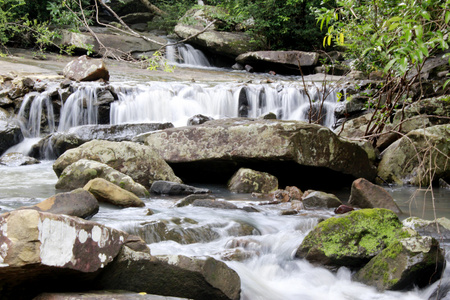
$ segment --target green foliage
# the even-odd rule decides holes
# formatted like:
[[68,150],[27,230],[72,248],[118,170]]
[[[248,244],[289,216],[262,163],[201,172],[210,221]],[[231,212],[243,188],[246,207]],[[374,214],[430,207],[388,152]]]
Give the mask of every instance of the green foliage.
[[165,58],[163,54],[159,51],[155,51],[151,57],[145,56],[142,57],[142,60],[147,70],[155,71],[156,70],[161,69],[165,72],[173,72],[175,68],[175,66],[169,64],[169,63]]
[[175,27],[178,21],[197,1],[191,0],[162,0],[157,1],[152,1],[152,3],[163,11],[167,13],[163,18],[159,17],[154,18],[149,24],[149,28],[169,30],[170,31]]
[[333,43],[339,46],[344,46],[349,56],[358,60],[358,68],[365,71],[382,70],[386,73],[392,72],[399,77],[415,69],[420,69],[424,61],[436,52],[449,49],[448,40],[450,13],[450,0],[412,0],[398,1],[384,0],[364,2],[353,0],[336,1],[337,8],[321,8],[316,11],[321,30],[328,26],[326,36],[322,43],[329,46]]
[[293,49],[310,50],[316,48],[320,48],[320,43],[323,35],[315,24],[315,17],[314,12],[316,7],[320,6],[321,0],[290,0],[286,1],[276,0],[264,0],[260,1],[244,0],[239,0],[217,1],[216,0],[207,2],[225,8],[227,13],[220,17],[225,23],[224,30],[235,29],[245,30],[250,33],[255,41],[266,45],[266,49]]

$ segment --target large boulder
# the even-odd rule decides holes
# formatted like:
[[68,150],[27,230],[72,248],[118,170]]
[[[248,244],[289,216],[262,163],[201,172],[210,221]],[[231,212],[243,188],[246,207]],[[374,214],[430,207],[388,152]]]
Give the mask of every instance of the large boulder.
[[20,126],[12,124],[6,121],[2,120],[0,120],[0,155],[2,155],[6,150],[22,141],[24,139]]
[[105,55],[109,57],[122,56],[124,53],[129,54],[134,54],[152,52],[156,51],[166,44],[166,40],[160,37],[146,33],[145,36],[149,39],[145,40],[143,38],[114,33],[104,28],[90,27],[96,32],[96,36],[103,45],[102,47],[89,33],[78,33],[65,30],[61,30],[60,33],[61,38],[55,40],[56,45],[72,47],[84,51],[92,51],[95,53]]
[[401,214],[401,210],[395,202],[391,195],[382,187],[374,184],[362,178],[359,178],[352,183],[350,198],[348,203],[353,206],[361,208],[384,208],[389,209],[393,211],[397,214]]
[[192,258],[179,255],[177,256],[152,256],[148,253],[133,250],[128,247],[123,247],[122,251],[113,264],[108,265],[98,281],[98,287],[102,289],[122,289],[137,292],[142,292],[169,296],[184,297],[192,299],[240,299],[240,279],[236,272],[228,267],[225,263],[216,260],[210,257],[203,259]]
[[140,184],[135,182],[131,177],[120,172],[112,168],[105,164],[96,161],[81,159],[66,167],[59,177],[55,187],[58,189],[64,189],[69,190],[83,187],[91,180],[97,178],[101,178],[110,182],[134,194],[139,197],[148,197],[150,194],[145,187]]
[[184,39],[190,37],[189,42],[208,49],[210,51],[234,58],[242,53],[249,52],[255,50],[255,46],[251,42],[251,36],[244,32],[230,32],[215,30],[215,28],[211,27],[204,31],[206,26],[212,21],[212,18],[208,11],[216,9],[208,6],[205,6],[200,9],[195,8],[188,11],[185,15],[175,27],[174,32],[180,37]]
[[88,219],[97,213],[99,209],[99,205],[97,200],[92,194],[85,190],[80,188],[70,192],[57,194],[33,206],[20,208],[23,209],[31,209],[43,212],[51,213],[56,214],[63,214],[83,218]]
[[55,132],[45,137],[32,147],[31,155],[34,157],[51,158],[57,158],[66,151],[77,147],[87,142],[95,139],[102,140],[114,141],[118,142],[123,141],[130,141],[139,134],[173,127],[173,124],[169,123],[140,123],[138,124],[98,125],[84,125],[71,128],[65,132]]
[[395,213],[390,210],[384,209],[364,209],[352,211],[348,214],[330,218],[318,224],[305,238],[296,252],[295,257],[304,258],[311,262],[334,268],[345,266],[351,268],[359,268],[363,266],[384,249],[392,243],[403,237],[409,237],[408,233],[402,231],[402,224]]
[[112,183],[101,178],[97,178],[89,181],[83,188],[92,194],[99,202],[103,202],[122,207],[141,207],[145,206],[144,202],[134,194]]
[[275,176],[286,185],[310,184],[313,186],[319,182],[323,182],[327,176],[332,176],[331,183],[353,182],[354,177],[374,178],[375,170],[368,158],[367,153],[357,145],[339,138],[329,129],[322,126],[299,121],[259,120],[240,118],[208,121],[202,125],[172,128],[148,134],[145,138],[145,143],[153,146],[181,177],[189,178],[193,182],[197,180],[208,181],[216,180],[225,182],[241,167],[246,167],[269,173]]
[[175,176],[172,170],[157,151],[151,147],[131,142],[114,142],[94,140],[84,144],[77,148],[73,149],[67,151],[57,159],[53,165],[55,173],[60,176],[65,168],[75,162],[81,159],[85,159],[97,161],[104,163],[113,168],[131,177],[136,182],[149,189],[153,181],[164,180],[176,182],[182,182],[179,178]]
[[278,179],[270,174],[264,172],[260,172],[246,168],[241,168],[235,173],[228,184],[228,189],[233,192],[238,193],[268,193],[278,189]]
[[94,81],[100,79],[107,81],[109,80],[109,73],[103,60],[101,59],[92,59],[85,55],[75,59],[70,62],[64,67],[63,74],[68,79],[76,81]]
[[432,221],[428,220],[421,219],[416,217],[410,217],[402,221],[404,226],[411,228],[416,231],[423,236],[430,236],[442,242],[446,243],[450,243],[450,221],[448,218],[442,217]]
[[408,238],[402,239],[391,244],[354,275],[354,279],[363,283],[377,287],[378,290],[399,290],[410,289],[414,287],[422,288],[440,279],[446,263],[443,251],[435,239],[427,236],[425,237],[416,236]]
[[423,129],[414,130],[391,145],[382,153],[382,158],[378,168],[378,176],[385,181],[398,184],[427,185],[441,178],[447,181],[450,180],[450,166],[448,156],[450,152],[450,124],[433,126]]
[[287,69],[288,68],[294,68],[298,70],[299,66],[304,67],[311,67],[316,65],[318,61],[319,54],[315,52],[306,52],[294,50],[289,51],[260,51],[243,53],[239,55],[236,59],[237,62],[243,65],[249,64],[257,70],[260,69],[264,69],[276,67],[279,68],[283,67]]
[[89,282],[106,266],[116,257],[126,240],[127,233],[92,222],[85,221],[81,219],[64,215],[58,215],[30,210],[17,210],[0,216],[0,243],[2,247],[0,254],[0,298],[5,299],[31,299],[38,294],[44,291],[55,291],[80,289],[80,287],[89,288]]

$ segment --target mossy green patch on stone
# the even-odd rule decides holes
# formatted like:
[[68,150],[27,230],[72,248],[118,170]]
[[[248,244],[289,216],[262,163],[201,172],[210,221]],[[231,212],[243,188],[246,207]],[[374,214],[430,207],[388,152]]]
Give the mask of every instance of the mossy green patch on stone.
[[312,261],[319,262],[324,261],[325,264],[337,266],[344,265],[352,267],[357,267],[367,262],[389,245],[398,239],[408,234],[402,231],[402,225],[396,214],[389,210],[385,209],[365,209],[354,211],[347,215],[328,219],[318,224],[307,236],[302,243],[296,255],[299,257],[304,257]]

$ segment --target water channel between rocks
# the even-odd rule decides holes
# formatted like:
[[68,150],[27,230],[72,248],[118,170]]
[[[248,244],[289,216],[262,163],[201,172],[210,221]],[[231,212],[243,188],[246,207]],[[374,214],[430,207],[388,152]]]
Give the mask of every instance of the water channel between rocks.
[[[189,256],[210,256],[224,261],[239,274],[242,284],[241,300],[335,299],[427,299],[439,282],[424,290],[415,290],[407,292],[379,292],[374,288],[352,281],[350,271],[342,267],[337,273],[312,265],[305,260],[294,259],[294,253],[306,235],[321,219],[333,216],[333,210],[308,211],[292,216],[281,216],[281,210],[288,208],[281,205],[259,205],[261,201],[246,194],[232,194],[222,186],[203,186],[211,189],[216,197],[231,201],[239,207],[252,206],[261,211],[252,213],[241,210],[226,210],[197,207],[173,208],[176,198],[154,196],[144,200],[146,207],[121,209],[101,204],[100,212],[91,220],[119,229],[141,235],[149,244],[152,254],[181,254]],[[301,108],[305,96],[299,94],[299,78],[269,77],[265,75],[252,75],[214,70],[194,70],[178,68],[174,77],[178,76],[178,82],[174,82],[170,75],[159,73],[151,78],[141,70],[129,75],[123,74],[130,71],[118,66],[112,66],[112,79],[121,84],[114,88],[120,97],[111,107],[111,124],[117,124],[130,122],[167,121],[182,124],[194,113],[203,113],[218,117],[233,117],[239,115],[239,93],[244,85],[246,89],[248,117],[256,117],[267,112],[273,112],[286,119],[305,119],[305,112]],[[33,205],[57,193],[55,186],[57,178],[52,169],[53,161],[44,161],[40,164],[17,167],[0,166],[0,208],[3,213],[24,206]],[[450,217],[450,190],[434,190],[435,202],[431,201],[430,192],[426,193],[410,187],[386,187],[404,213],[401,218],[411,215],[427,219],[438,217]],[[84,124],[97,124],[94,116],[88,114],[80,121],[78,112],[72,108],[67,110],[66,123],[49,124],[50,130],[66,130],[74,126]],[[166,107],[156,103],[149,109],[149,94],[158,95],[159,99],[171,99],[172,103]],[[349,186],[333,192],[344,202],[348,200]],[[40,125],[29,123],[30,136],[39,139]],[[291,102],[284,100],[284,107],[272,93],[297,100]],[[446,268],[442,282],[450,282],[450,269]],[[285,81],[282,93],[272,79]],[[165,240],[160,230],[172,233],[173,240]],[[148,121],[145,109],[158,110]],[[220,98],[225,100],[213,107],[208,103]],[[89,87],[96,84],[86,84],[79,92],[89,92]],[[264,103],[260,98],[262,80],[264,83]],[[330,100],[330,105],[336,102],[335,94]],[[89,104],[85,102],[81,104],[86,110]],[[171,117],[167,117],[166,111],[171,111]],[[442,244],[449,251],[450,245]],[[336,120],[329,120],[327,126]],[[123,83],[131,80],[134,84]],[[34,100],[42,96],[35,95]],[[163,85],[164,91],[158,90]],[[147,213],[150,208],[152,215]]]

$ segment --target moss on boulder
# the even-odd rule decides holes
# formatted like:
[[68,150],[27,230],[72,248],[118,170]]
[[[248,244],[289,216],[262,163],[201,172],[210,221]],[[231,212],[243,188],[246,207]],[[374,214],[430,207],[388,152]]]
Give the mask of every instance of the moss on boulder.
[[395,213],[390,210],[384,209],[362,209],[340,216],[328,219],[318,224],[305,238],[296,253],[296,257],[305,258],[309,261],[331,267],[335,267],[346,266],[352,268],[360,268],[382,251],[386,247],[400,238],[409,236],[410,235],[402,230],[402,224]]

